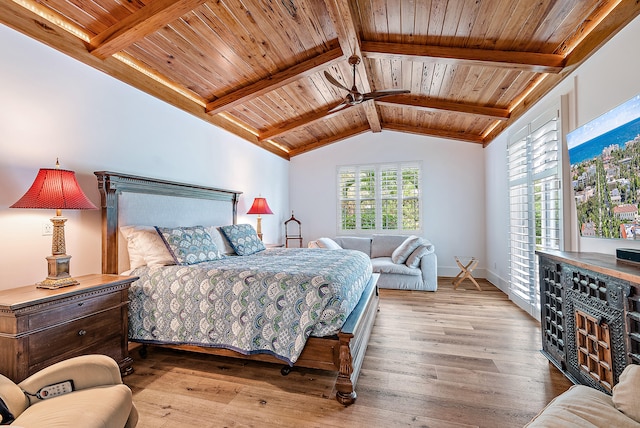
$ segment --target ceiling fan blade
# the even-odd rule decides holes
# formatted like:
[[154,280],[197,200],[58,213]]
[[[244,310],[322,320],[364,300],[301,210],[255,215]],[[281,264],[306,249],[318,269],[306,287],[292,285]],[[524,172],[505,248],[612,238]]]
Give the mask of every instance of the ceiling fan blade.
[[349,106],[349,103],[347,99],[345,99],[339,104],[335,106],[328,111],[328,113],[331,113],[336,112],[345,108]]
[[410,91],[408,90],[398,89],[394,89],[392,90],[376,91],[364,94],[364,101],[375,99],[387,96],[402,94],[410,93]]
[[347,91],[351,93],[353,93],[353,91],[340,83],[330,74],[325,70],[324,73],[326,79],[333,85]]

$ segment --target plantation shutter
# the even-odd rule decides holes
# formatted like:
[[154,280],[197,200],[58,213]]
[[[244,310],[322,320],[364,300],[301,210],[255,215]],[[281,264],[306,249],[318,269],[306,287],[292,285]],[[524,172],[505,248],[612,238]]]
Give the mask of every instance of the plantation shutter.
[[417,162],[348,166],[338,167],[338,215],[339,233],[350,231],[366,233],[381,232],[392,232],[417,231],[421,230],[421,165]]
[[554,109],[533,121],[520,131],[511,136],[508,148],[509,204],[510,209],[509,232],[509,295],[514,302],[535,317],[539,318],[539,288],[535,250],[561,249],[562,241],[562,208],[559,153],[560,137],[558,111]]
[[345,230],[355,230],[356,224],[356,205],[357,191],[356,168],[343,168],[339,171],[338,178],[338,194],[340,229]]

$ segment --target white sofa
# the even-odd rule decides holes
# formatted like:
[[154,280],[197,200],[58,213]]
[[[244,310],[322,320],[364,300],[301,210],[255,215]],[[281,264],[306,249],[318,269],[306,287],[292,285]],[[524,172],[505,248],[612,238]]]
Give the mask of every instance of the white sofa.
[[[407,245],[408,238],[418,238],[401,235],[390,235],[376,234],[370,237],[350,237],[345,236],[330,238],[322,238],[309,242],[308,247],[313,248],[332,248],[332,242],[337,244],[340,248],[356,250],[363,252],[371,258],[373,272],[381,274],[377,284],[381,288],[432,291],[437,291],[437,258],[433,244],[424,238],[420,238],[411,246],[405,247],[412,252],[398,258],[398,251],[403,244]],[[392,257],[396,251],[396,257]],[[417,267],[408,266],[412,264]]]
[[576,385],[554,399],[525,427],[530,428],[574,428],[593,427],[640,428],[640,366],[632,364],[627,366],[619,378],[619,383],[615,385],[611,396],[588,386]]

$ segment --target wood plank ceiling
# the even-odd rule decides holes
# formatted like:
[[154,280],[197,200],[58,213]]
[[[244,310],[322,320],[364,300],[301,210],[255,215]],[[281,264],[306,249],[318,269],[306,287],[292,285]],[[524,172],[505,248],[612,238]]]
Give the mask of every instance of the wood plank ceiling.
[[[486,145],[593,52],[640,13],[638,0],[198,0],[0,0],[0,21],[6,25],[287,159],[363,132],[379,132],[383,129],[449,138]],[[347,59],[354,54],[363,59],[355,68],[357,90],[362,93],[391,89],[407,89],[411,93],[370,100],[333,112],[328,111],[343,101],[348,92],[329,83],[323,72],[328,72],[347,88],[352,86],[352,69]]]

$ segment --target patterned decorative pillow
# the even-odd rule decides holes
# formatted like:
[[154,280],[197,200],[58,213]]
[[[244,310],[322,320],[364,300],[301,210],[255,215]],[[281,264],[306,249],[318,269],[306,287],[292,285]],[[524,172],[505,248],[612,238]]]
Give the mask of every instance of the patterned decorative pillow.
[[220,227],[225,236],[228,240],[236,253],[240,256],[253,254],[266,249],[261,240],[259,239],[255,230],[250,224],[239,224],[237,225],[229,225]]
[[217,247],[210,236],[205,230],[203,226],[184,227],[168,228],[155,226],[158,233],[162,238],[177,264],[184,265],[190,265],[223,258]]

